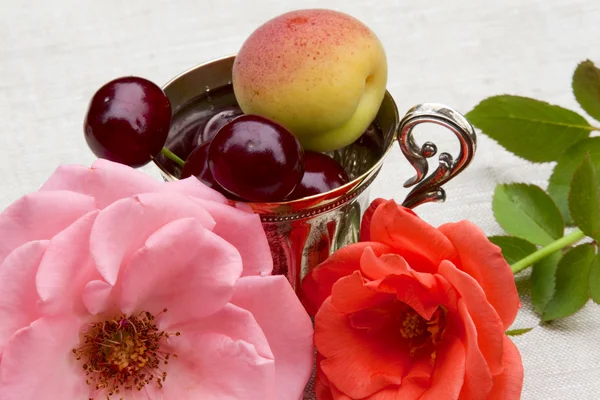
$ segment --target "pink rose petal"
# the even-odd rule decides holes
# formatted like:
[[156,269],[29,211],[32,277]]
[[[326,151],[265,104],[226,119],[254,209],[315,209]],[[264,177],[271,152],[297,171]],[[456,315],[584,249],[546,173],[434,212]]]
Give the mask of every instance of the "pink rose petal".
[[[241,341],[249,343],[253,345],[256,352],[259,356],[269,360],[274,360],[274,355],[272,349],[263,328],[250,311],[230,303],[223,306],[220,310],[205,318],[191,321],[178,325],[165,327],[166,332],[179,331],[184,335],[191,333],[199,335],[210,334],[218,334],[223,335],[235,341]],[[163,321],[158,321],[159,324],[166,325]],[[178,343],[173,337],[174,343]]]
[[46,315],[65,313],[84,314],[86,311],[81,299],[84,287],[88,281],[100,278],[90,254],[89,247],[89,239],[92,226],[99,212],[97,209],[85,215],[51,239],[48,248],[41,261],[36,278],[36,285],[38,294],[43,302],[40,306],[40,310]]
[[71,350],[79,346],[79,332],[80,322],[74,317],[45,317],[35,321],[28,327],[22,329],[15,334],[8,343],[4,352],[0,366],[0,400],[45,400],[88,399],[90,390],[85,381],[83,370]]
[[59,166],[53,174],[42,187],[40,191],[57,190],[67,190],[91,196],[96,199],[97,207],[101,209],[120,199],[143,193],[159,191],[162,186],[160,182],[139,171],[124,165],[103,159],[98,159],[91,168],[78,165],[67,165]]
[[0,356],[2,355],[4,347],[12,335],[20,329],[27,326],[40,316],[37,308],[38,296],[35,285],[35,277],[41,259],[48,245],[49,241],[32,241],[17,248],[8,255],[0,266]]
[[242,256],[244,270],[242,276],[248,276],[255,275],[266,276],[271,274],[273,269],[273,261],[267,238],[261,223],[259,215],[227,205],[201,200],[197,200],[210,214],[216,222],[213,232],[222,237],[235,246]]
[[227,198],[220,193],[204,184],[194,177],[190,177],[186,179],[168,182],[162,185],[160,191],[167,192],[174,192],[219,203],[225,204],[228,202]]
[[312,372],[313,364],[313,329],[311,320],[285,277],[281,276],[271,276],[267,277],[246,277],[239,279],[232,303],[251,312],[266,335],[275,358],[275,367],[277,386],[277,400],[296,400],[300,398]]
[[96,263],[98,271],[108,283],[114,285],[117,279],[121,265],[129,256],[143,245],[148,236],[168,222],[178,219],[191,217],[199,221],[201,225],[210,230],[214,227],[215,223],[212,217],[204,208],[187,196],[173,193],[148,193],[117,201],[103,210],[97,218],[91,233],[90,241],[92,256]]
[[117,296],[113,286],[101,280],[94,280],[87,283],[82,294],[82,300],[86,308],[90,314],[95,315],[104,313],[107,314],[111,314],[120,312]]
[[165,399],[194,399],[211,400],[240,399],[281,400],[276,396],[275,383],[275,366],[273,360],[264,358],[257,354],[255,347],[251,344],[242,340],[235,340],[217,333],[201,334],[191,332],[183,334],[177,338],[177,359],[169,364],[168,375],[163,390]]
[[6,209],[0,216],[0,256],[0,264],[12,250],[29,241],[49,239],[85,214],[96,209],[96,203],[92,197],[67,191],[48,191],[46,192],[35,192],[22,197]]
[[196,219],[188,218],[171,222],[158,230],[147,239],[145,246],[132,256],[129,263],[124,269],[121,281],[121,310],[128,314],[141,311],[148,311],[155,314],[166,308],[168,312],[160,319],[161,326],[167,326],[208,316],[223,307],[233,295],[234,287],[242,272],[241,257],[235,247],[202,226]]

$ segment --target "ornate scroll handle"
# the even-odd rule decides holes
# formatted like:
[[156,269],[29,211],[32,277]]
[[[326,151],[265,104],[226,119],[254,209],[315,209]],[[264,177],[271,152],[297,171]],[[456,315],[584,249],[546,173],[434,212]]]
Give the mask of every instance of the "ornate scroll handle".
[[[464,116],[452,109],[441,104],[425,103],[412,107],[400,122],[398,130],[398,140],[403,153],[416,171],[416,175],[405,182],[404,187],[416,186],[407,196],[403,203],[405,207],[413,208],[421,204],[434,201],[441,202],[445,201],[446,194],[442,186],[466,168],[473,158],[476,150],[476,135],[474,129]],[[430,176],[426,177],[428,170],[428,163],[427,159],[433,157],[437,152],[437,146],[431,142],[426,142],[420,148],[415,141],[412,132],[415,127],[422,123],[434,123],[445,127],[453,132],[460,141],[460,151],[456,160],[448,153],[440,153],[439,158],[439,166]]]

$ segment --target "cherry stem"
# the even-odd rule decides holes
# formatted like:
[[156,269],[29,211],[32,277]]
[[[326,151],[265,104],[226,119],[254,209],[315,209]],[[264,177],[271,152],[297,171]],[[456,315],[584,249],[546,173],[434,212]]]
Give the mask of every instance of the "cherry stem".
[[543,247],[531,254],[511,265],[511,269],[514,275],[518,273],[546,257],[562,249],[583,239],[586,236],[579,228],[571,233]]
[[175,154],[165,147],[163,147],[160,152],[164,156],[177,164],[181,167],[183,167],[185,163],[185,161],[183,160]]

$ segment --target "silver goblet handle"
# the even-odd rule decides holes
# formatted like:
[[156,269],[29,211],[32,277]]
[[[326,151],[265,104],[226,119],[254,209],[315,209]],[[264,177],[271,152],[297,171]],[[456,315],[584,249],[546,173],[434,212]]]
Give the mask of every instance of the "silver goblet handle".
[[[403,153],[416,171],[416,175],[404,183],[404,187],[410,187],[416,185],[403,202],[403,206],[413,208],[421,204],[434,201],[439,202],[445,201],[446,194],[442,186],[466,168],[473,158],[476,150],[476,135],[474,129],[464,116],[452,109],[441,104],[425,103],[412,107],[400,122],[398,129],[398,140]],[[420,147],[416,144],[413,134],[413,128],[422,123],[434,123],[445,127],[456,135],[460,143],[460,151],[455,161],[449,153],[440,153],[439,158],[439,167],[428,177],[428,163],[427,159],[433,157],[437,152],[437,146],[431,142],[426,142]]]

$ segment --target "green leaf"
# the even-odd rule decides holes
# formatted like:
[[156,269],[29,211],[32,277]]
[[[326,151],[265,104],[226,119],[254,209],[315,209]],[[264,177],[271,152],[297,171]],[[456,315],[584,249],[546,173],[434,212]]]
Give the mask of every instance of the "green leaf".
[[504,333],[509,336],[519,336],[529,332],[534,329],[532,328],[521,328],[523,329],[519,329],[509,330]]
[[531,289],[532,303],[536,312],[543,314],[545,307],[555,294],[555,276],[558,265],[562,257],[562,251],[558,251],[546,257],[533,265],[530,279],[531,285]]
[[591,297],[595,303],[600,304],[600,252],[595,258],[591,268],[590,277],[589,288]]
[[600,188],[597,175],[589,155],[585,156],[584,160],[574,173],[569,194],[569,209],[573,219],[577,225],[586,235],[591,237],[596,240],[600,240]]
[[588,137],[590,131],[594,130],[582,116],[570,110],[530,98],[507,95],[502,95],[485,99],[466,115],[468,120],[485,134],[516,155],[534,162],[545,162],[556,161],[565,150],[578,141]]
[[545,308],[542,319],[547,321],[565,317],[575,313],[583,307],[589,298],[588,284],[590,275],[591,266],[595,256],[594,246],[588,243],[573,248],[566,252],[560,261],[556,273],[556,291],[554,296]]
[[[587,153],[589,153],[593,165],[596,171],[600,171],[600,137],[595,137],[582,140],[569,148],[559,159],[557,164],[554,169],[549,181],[548,192],[555,201],[562,213],[566,222],[569,223],[572,221],[569,210],[568,203],[568,195],[574,172],[579,167]],[[600,174],[598,174],[598,183],[600,186]]]
[[587,60],[580,63],[574,73],[572,83],[573,92],[578,102],[585,111],[591,116],[600,122],[600,69],[596,68],[592,61]]
[[538,245],[546,245],[563,236],[564,232],[564,223],[560,212],[551,198],[538,186],[517,183],[513,184],[501,184],[496,187],[492,204],[495,217],[502,228],[511,235],[519,237]]
[[492,236],[487,238],[494,244],[501,248],[502,254],[508,264],[512,264],[531,254],[537,250],[537,247],[529,241],[513,236]]

